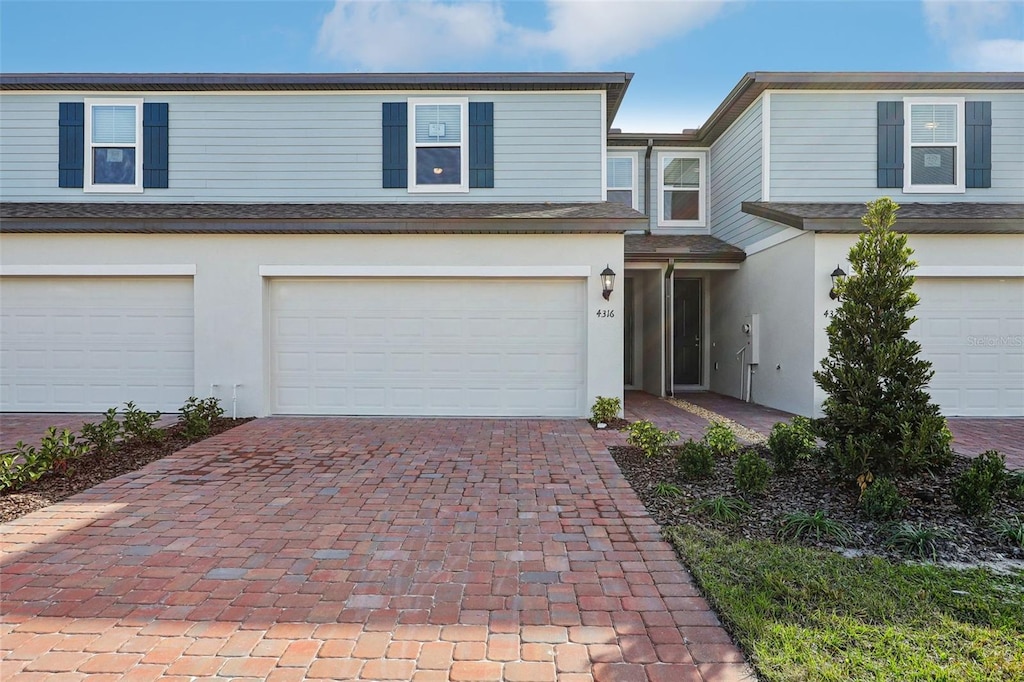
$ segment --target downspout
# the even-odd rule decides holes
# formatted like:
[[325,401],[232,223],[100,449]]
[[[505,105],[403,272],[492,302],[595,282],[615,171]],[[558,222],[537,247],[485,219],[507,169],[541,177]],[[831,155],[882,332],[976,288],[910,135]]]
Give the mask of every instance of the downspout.
[[[650,206],[650,165],[654,142],[653,138],[648,138],[644,161],[644,214],[649,218],[651,217]],[[645,231],[650,233],[650,223],[648,219],[648,224]]]

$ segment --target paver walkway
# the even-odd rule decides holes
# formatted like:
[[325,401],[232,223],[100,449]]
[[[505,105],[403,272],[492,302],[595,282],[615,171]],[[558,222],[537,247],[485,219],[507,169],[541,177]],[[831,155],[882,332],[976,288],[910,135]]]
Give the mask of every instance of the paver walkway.
[[731,680],[748,675],[741,656],[607,453],[602,435],[582,421],[270,418],[249,423],[0,528],[3,579],[0,588],[0,680],[141,680],[209,677],[280,680],[319,679],[565,682]]

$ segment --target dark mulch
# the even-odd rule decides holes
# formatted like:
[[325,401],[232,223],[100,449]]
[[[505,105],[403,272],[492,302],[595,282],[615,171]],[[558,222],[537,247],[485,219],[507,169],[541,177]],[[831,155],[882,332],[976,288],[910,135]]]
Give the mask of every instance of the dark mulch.
[[[151,444],[132,442],[121,442],[105,455],[91,452],[75,463],[73,471],[67,475],[49,474],[15,492],[0,493],[0,522],[5,522],[60,501],[110,479],[136,470],[154,461],[161,459],[202,439],[189,441],[182,433],[182,427],[176,424],[160,430],[165,434],[160,442]],[[208,438],[252,420],[252,418],[219,418],[213,421]]]
[[606,425],[602,428],[598,427],[599,422],[594,419],[589,419],[588,421],[595,430],[601,430],[618,431],[628,427],[630,423],[628,420],[621,418],[616,418],[604,423]]
[[[776,539],[782,515],[798,511],[811,513],[823,509],[830,518],[845,523],[853,536],[846,548],[896,559],[902,558],[896,550],[884,546],[891,534],[891,528],[866,518],[858,507],[859,490],[855,483],[847,483],[832,476],[822,461],[800,462],[791,472],[774,474],[764,495],[742,496],[734,485],[733,471],[738,455],[717,458],[712,477],[690,482],[678,476],[674,452],[652,459],[645,457],[640,449],[628,446],[610,446],[609,450],[625,476],[656,521],[664,527],[683,524],[714,528],[739,538],[756,539]],[[901,520],[943,529],[949,533],[950,539],[940,541],[936,559],[942,561],[971,562],[1009,559],[1024,560],[1024,551],[999,539],[984,520],[966,518],[953,503],[951,497],[952,482],[969,465],[970,459],[957,455],[952,466],[942,473],[926,474],[896,481],[901,494],[909,503]],[[690,508],[695,502],[720,496],[744,499],[753,507],[737,524],[722,523]],[[989,519],[1004,518],[1024,513],[1024,502],[1011,500],[1002,494]],[[682,497],[674,498],[656,495],[655,486],[663,482],[673,483],[682,490]],[[804,544],[832,549],[834,544],[823,538],[819,543],[809,539]],[[771,463],[771,459],[765,446],[749,446],[753,450]]]

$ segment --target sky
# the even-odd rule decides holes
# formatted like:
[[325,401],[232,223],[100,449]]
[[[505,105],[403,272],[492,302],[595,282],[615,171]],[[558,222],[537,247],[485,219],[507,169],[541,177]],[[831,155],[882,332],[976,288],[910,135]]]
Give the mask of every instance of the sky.
[[267,0],[0,0],[0,72],[290,72],[625,71],[635,74],[614,125],[630,132],[671,132],[698,127],[748,71],[1024,71],[1024,0],[866,0]]

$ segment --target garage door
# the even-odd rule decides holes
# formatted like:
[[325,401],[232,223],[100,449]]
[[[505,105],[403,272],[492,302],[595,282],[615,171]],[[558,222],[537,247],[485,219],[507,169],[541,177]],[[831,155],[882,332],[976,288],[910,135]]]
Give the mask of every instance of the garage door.
[[584,413],[586,338],[584,280],[375,278],[371,279],[273,279],[270,288],[270,347],[273,412],[281,414],[535,416],[578,416]]
[[922,301],[915,312],[919,320],[911,329],[911,336],[921,341],[924,357],[932,362],[935,375],[931,385],[932,396],[947,416],[1024,416],[1024,282],[1024,278],[920,278],[914,286]]
[[0,280],[0,409],[6,411],[81,412],[101,411],[130,400],[147,410],[176,411],[193,391],[193,298],[191,278],[9,277]]

